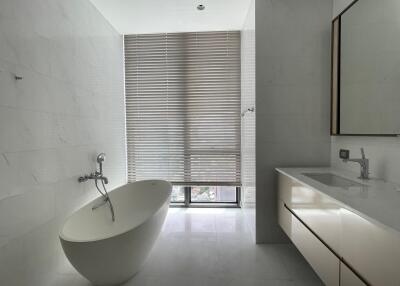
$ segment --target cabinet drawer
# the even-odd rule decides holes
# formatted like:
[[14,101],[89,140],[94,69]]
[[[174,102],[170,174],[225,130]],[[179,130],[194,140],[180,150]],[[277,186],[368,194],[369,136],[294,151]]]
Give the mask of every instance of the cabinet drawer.
[[341,263],[340,266],[340,285],[343,286],[367,286],[367,284],[366,284],[360,279],[358,277],[354,272],[343,263]]
[[279,201],[279,222],[282,228],[290,238],[295,245],[322,280],[327,286],[339,286],[339,273],[340,261],[317,237],[299,220],[287,209],[282,201]]
[[350,265],[370,284],[376,286],[400,286],[400,273],[399,269],[400,261],[400,233],[379,223],[368,220],[349,210],[342,209],[342,258]]
[[279,174],[279,198],[311,229],[332,249],[337,253],[340,254],[341,250],[341,213],[340,215],[341,205],[331,198],[304,185],[282,174]]

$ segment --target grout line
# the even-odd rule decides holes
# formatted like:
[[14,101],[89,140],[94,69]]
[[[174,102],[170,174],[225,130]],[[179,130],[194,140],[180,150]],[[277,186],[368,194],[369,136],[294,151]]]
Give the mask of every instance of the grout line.
[[5,153],[2,153],[2,156],[6,162],[9,167],[11,165],[9,160],[8,159]]

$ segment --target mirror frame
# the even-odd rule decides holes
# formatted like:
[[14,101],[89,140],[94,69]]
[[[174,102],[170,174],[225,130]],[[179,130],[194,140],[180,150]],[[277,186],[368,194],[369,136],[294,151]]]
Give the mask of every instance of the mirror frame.
[[330,125],[330,132],[331,136],[365,136],[388,137],[397,137],[399,134],[342,134],[340,131],[340,80],[341,50],[341,19],[342,15],[348,11],[352,6],[360,0],[354,0],[336,17],[333,19],[331,29],[331,92]]

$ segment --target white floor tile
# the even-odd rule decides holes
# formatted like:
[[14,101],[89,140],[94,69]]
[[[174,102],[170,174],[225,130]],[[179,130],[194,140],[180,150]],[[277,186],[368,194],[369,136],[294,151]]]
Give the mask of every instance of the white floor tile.
[[[238,209],[186,209],[172,208],[169,212],[161,234],[141,272],[122,286],[243,286],[309,286],[324,285],[292,244],[265,245],[257,245],[252,242],[249,231],[245,225],[242,211]],[[54,285],[85,286],[91,285],[77,274],[60,276],[60,281]]]

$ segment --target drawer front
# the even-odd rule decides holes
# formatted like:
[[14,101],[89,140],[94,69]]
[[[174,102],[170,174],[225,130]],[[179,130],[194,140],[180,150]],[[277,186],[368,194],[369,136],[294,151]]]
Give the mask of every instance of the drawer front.
[[343,223],[342,234],[343,248],[342,255],[343,259],[363,277],[370,284],[376,286],[400,286],[400,234],[396,231],[380,224],[363,218],[357,214],[343,208],[342,213],[342,225]]
[[327,196],[308,187],[303,185],[287,176],[279,174],[278,182],[279,184],[279,196],[282,201],[286,203],[293,212],[309,227],[327,244],[337,253],[339,254],[341,250],[341,213],[340,215],[341,206],[334,200]]
[[343,286],[367,286],[367,284],[366,284],[360,279],[358,277],[352,270],[345,265],[346,264],[341,263],[340,266],[340,285]]
[[289,238],[291,238],[292,220],[292,214],[285,208],[284,203],[283,201],[279,200],[278,203],[278,220],[279,224]]
[[339,286],[339,273],[340,261],[319,239],[315,237],[313,233],[303,225],[303,223],[296,218],[284,205],[283,201],[279,201],[279,222],[282,228],[290,238],[295,245],[322,280],[327,286]]

